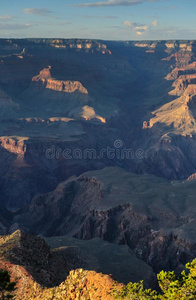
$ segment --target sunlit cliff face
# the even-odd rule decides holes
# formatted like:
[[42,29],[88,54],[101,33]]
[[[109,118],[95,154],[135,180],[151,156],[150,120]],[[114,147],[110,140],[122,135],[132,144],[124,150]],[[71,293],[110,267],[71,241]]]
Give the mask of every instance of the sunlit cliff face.
[[42,70],[39,75],[32,78],[32,81],[35,82],[41,83],[46,89],[50,89],[56,91],[68,93],[72,93],[76,92],[76,91],[81,93],[88,94],[88,93],[87,89],[83,87],[81,83],[77,81],[64,81],[53,79],[50,72],[51,66],[49,66],[49,67]]

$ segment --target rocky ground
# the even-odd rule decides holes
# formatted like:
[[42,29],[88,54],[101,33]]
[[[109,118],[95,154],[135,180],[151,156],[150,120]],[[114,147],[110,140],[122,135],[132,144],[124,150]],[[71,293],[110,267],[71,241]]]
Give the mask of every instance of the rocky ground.
[[[98,299],[114,299],[110,294],[116,285],[120,288],[122,284],[116,282],[110,275],[99,273],[93,271],[93,264],[85,256],[85,261],[81,259],[80,248],[71,246],[61,247],[57,249],[51,250],[44,240],[40,238],[25,234],[20,231],[16,231],[12,235],[6,236],[0,238],[0,268],[8,270],[11,276],[11,280],[17,282],[14,294],[14,299],[29,299],[77,299]],[[126,255],[128,265],[131,266],[130,260],[132,263],[132,271],[134,271],[131,276],[134,282],[141,277],[141,271],[146,272],[146,282],[147,286],[150,278],[155,281],[155,276],[150,268],[141,261],[137,260],[132,253],[126,253],[125,249],[120,250],[118,255]],[[103,242],[103,246],[108,252],[112,249],[109,244]],[[137,263],[138,270],[134,269],[134,263]],[[95,245],[91,244],[92,249],[95,251]],[[119,267],[112,266],[117,270]]]
[[[90,239],[97,238],[113,244],[118,247],[126,245],[135,259],[151,266],[156,272],[162,269],[182,270],[186,262],[195,257],[195,176],[196,172],[195,139],[196,62],[195,57],[196,45],[194,41],[128,42],[110,42],[87,40],[26,39],[22,40],[0,40],[0,208],[0,235],[11,233],[17,229],[51,238],[61,236],[65,246],[70,245],[72,237],[85,240],[81,247],[90,247]],[[115,150],[115,156],[110,156],[102,151],[109,148]],[[91,149],[91,153],[85,156],[85,149]],[[94,257],[98,257],[99,253],[93,253]],[[98,268],[95,262],[93,268]]]

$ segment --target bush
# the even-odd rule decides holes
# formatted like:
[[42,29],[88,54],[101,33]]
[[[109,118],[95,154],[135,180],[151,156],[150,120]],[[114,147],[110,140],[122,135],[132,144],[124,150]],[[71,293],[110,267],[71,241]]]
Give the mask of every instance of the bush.
[[187,300],[187,299],[191,300],[196,299],[196,258],[192,262],[187,264],[186,267],[190,271],[188,272],[183,271],[180,276],[176,276],[174,272],[167,272],[161,271],[157,276],[158,281],[161,291],[159,292],[149,289],[145,289],[142,281],[139,283],[129,283],[120,290],[114,289],[113,294],[115,299],[130,300],[149,300],[153,299],[166,300],[164,299],[173,300]]
[[10,281],[10,276],[8,272],[0,269],[0,296],[2,300],[6,299],[10,299],[14,297],[10,294],[15,290],[15,287],[16,283]]

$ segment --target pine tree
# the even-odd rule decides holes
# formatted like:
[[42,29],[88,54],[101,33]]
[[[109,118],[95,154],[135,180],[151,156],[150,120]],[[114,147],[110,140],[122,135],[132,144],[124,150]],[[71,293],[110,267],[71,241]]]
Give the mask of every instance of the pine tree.
[[15,282],[11,282],[9,272],[1,269],[0,270],[0,298],[1,300],[10,299],[14,297],[9,293],[14,292],[16,283]]

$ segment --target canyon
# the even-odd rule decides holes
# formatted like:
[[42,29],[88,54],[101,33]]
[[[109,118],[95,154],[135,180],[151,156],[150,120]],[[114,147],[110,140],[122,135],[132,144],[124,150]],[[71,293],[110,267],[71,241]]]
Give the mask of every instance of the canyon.
[[[17,238],[24,234],[40,235],[53,248],[66,247],[75,244],[78,251],[89,252],[92,247],[92,255],[96,261],[100,259],[100,254],[94,250],[104,243],[106,249],[113,247],[111,251],[125,253],[130,267],[130,276],[122,261],[128,280],[143,279],[150,285],[154,284],[154,272],[158,272],[162,269],[169,270],[182,271],[186,263],[196,257],[195,231],[196,117],[196,41],[166,41],[130,42],[70,39],[0,39],[0,225],[0,235],[17,233]],[[84,266],[105,273],[114,273],[117,278],[120,268],[98,268],[97,265],[104,266],[104,262],[92,263],[76,255],[76,267],[71,265],[57,282],[50,281],[49,286],[61,283],[66,277],[70,269]],[[146,268],[148,280],[142,277],[135,265]],[[53,256],[47,246],[42,244],[49,256]],[[119,277],[119,282],[125,282],[125,278]],[[55,257],[51,264],[56,264]]]

